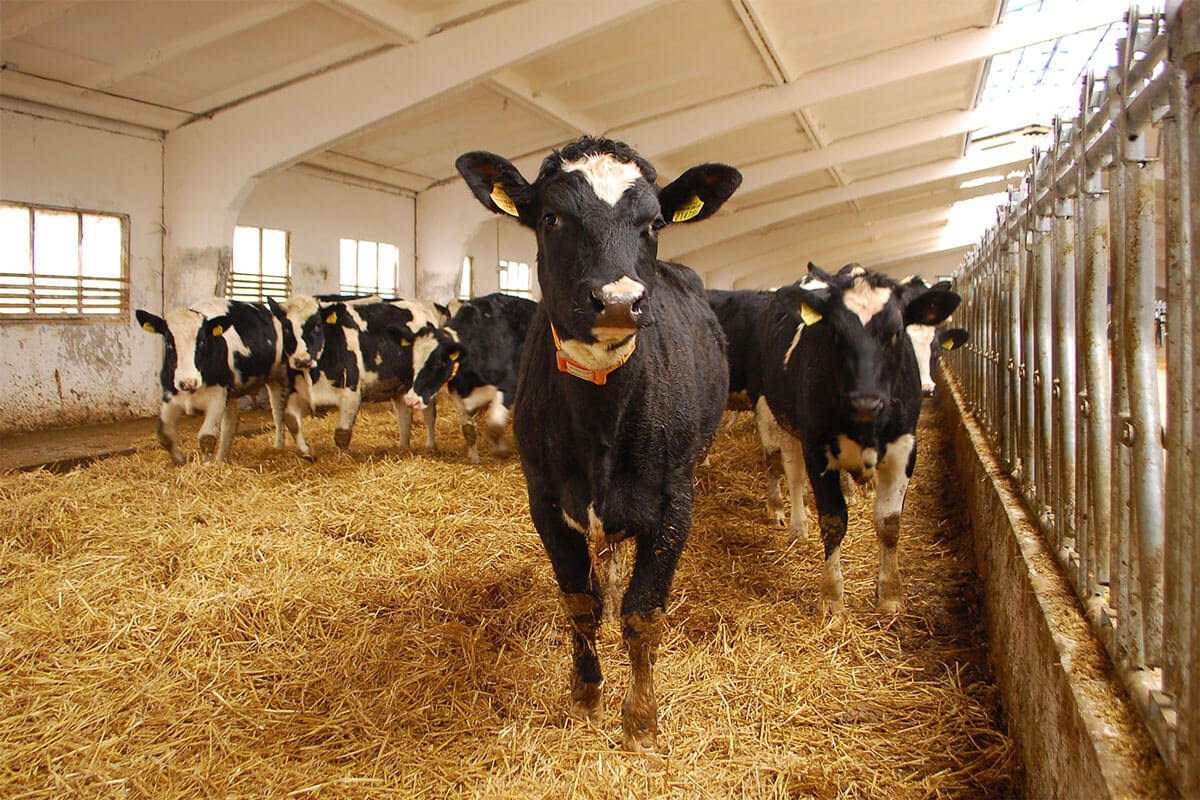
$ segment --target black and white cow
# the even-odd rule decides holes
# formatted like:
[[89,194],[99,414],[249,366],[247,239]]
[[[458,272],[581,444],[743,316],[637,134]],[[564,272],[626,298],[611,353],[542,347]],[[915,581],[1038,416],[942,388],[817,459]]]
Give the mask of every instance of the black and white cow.
[[[934,379],[942,351],[951,351],[960,347],[969,341],[969,333],[964,329],[913,324],[906,328],[917,358],[923,394],[929,398],[935,394],[936,385]],[[901,279],[900,284],[915,297],[930,288],[923,279],[913,276]],[[943,280],[935,284],[932,288],[943,290],[951,290],[952,282]]]
[[285,378],[280,331],[268,309],[261,305],[213,297],[169,312],[163,318],[138,308],[135,317],[144,330],[163,336],[164,353],[160,376],[162,400],[157,428],[158,439],[176,466],[185,463],[186,457],[178,444],[177,423],[182,414],[203,410],[205,415],[199,434],[200,451],[218,464],[226,460],[239,420],[238,398],[266,387],[276,428],[276,448],[283,448],[283,390]]
[[[294,296],[286,302],[272,305],[272,311],[281,323],[289,367],[289,387],[284,419],[302,457],[312,458],[312,450],[303,433],[302,417],[320,408],[337,408],[338,417],[333,435],[341,454],[347,455],[358,411],[363,401],[390,400],[398,421],[401,447],[407,449],[410,443],[412,411],[399,400],[413,383],[412,342],[418,332],[437,325],[437,315],[430,303],[403,300],[383,301],[370,297],[354,301],[323,304],[311,297]],[[434,451],[435,406],[425,409],[426,447]]]
[[414,378],[412,387],[403,398],[407,406],[417,410],[431,406],[438,391],[445,385],[459,417],[470,463],[480,463],[476,414],[486,407],[485,433],[492,442],[493,453],[499,457],[507,456],[509,451],[502,435],[507,427],[515,395],[520,355],[537,304],[531,300],[494,292],[461,304],[451,320],[441,328],[427,328],[416,335],[413,347]]
[[698,457],[716,432],[727,397],[728,374],[720,328],[705,298],[699,277],[687,267],[657,260],[658,232],[669,223],[700,221],[715,212],[740,184],[740,172],[719,163],[694,167],[660,190],[653,167],[624,143],[585,137],[546,157],[536,180],[530,184],[507,159],[480,151],[463,154],[455,164],[480,202],[492,212],[510,214],[536,233],[541,302],[531,325],[521,362],[514,413],[514,432],[527,483],[531,516],[553,566],[573,640],[570,716],[593,719],[600,710],[602,678],[595,640],[602,617],[604,573],[598,557],[628,537],[637,545],[632,575],[621,603],[622,635],[631,663],[630,683],[622,707],[623,745],[630,749],[656,749],[658,725],[652,673],[671,581],[692,523],[694,472]]
[[838,615],[844,612],[840,551],[848,517],[838,472],[847,471],[860,483],[874,476],[877,481],[874,522],[880,550],[880,568],[876,582],[877,609],[894,614],[903,606],[896,550],[904,497],[916,460],[916,431],[922,397],[917,360],[904,328],[911,325],[937,325],[955,309],[962,298],[948,289],[930,288],[917,292],[887,277],[854,265],[832,276],[811,265],[808,277],[777,290],[760,323],[759,338],[762,347],[763,395],[759,402],[760,431],[776,438],[792,496],[792,533],[806,530],[807,522],[802,496],[803,476],[808,475],[814,493],[826,563],[821,586],[821,608]]

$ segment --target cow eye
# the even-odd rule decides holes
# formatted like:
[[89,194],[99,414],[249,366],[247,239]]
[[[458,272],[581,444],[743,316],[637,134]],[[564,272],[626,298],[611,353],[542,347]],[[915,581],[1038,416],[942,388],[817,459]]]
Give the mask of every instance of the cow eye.
[[554,229],[558,227],[559,223],[559,218],[554,213],[547,213],[542,216],[541,221],[543,228],[548,229]]

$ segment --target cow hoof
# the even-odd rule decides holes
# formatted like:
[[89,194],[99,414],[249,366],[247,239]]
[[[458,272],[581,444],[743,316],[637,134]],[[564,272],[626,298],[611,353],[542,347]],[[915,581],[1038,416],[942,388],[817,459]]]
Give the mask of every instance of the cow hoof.
[[767,517],[769,522],[780,527],[787,527],[787,516],[783,509],[774,509],[769,506],[767,508]]
[[569,719],[584,722],[596,722],[599,718],[601,709],[602,683],[585,683],[577,681],[573,687],[571,701],[567,714]]
[[187,462],[187,456],[181,451],[176,450],[169,452],[170,460],[174,466],[181,466]]
[[885,600],[879,599],[876,606],[878,613],[886,615],[899,615],[903,610],[903,605],[901,601],[893,599]]
[[203,435],[199,437],[199,450],[207,457],[211,457],[215,451],[216,445],[216,437],[211,435]]
[[841,599],[822,598],[821,603],[821,610],[823,615],[829,617],[831,621],[844,621],[847,615],[844,603]]
[[481,464],[481,459],[478,453],[469,453],[467,457],[467,462],[473,465],[477,465]]
[[633,729],[624,723],[622,729],[622,745],[625,750],[636,753],[657,754],[665,754],[666,750],[659,746],[656,729]]

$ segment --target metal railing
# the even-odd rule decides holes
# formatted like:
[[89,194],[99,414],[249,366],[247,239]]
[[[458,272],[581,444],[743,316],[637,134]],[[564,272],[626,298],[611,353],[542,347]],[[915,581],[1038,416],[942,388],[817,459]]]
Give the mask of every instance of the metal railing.
[[[1200,792],[1200,538],[1198,530],[1200,429],[1192,405],[1197,396],[1200,277],[1192,271],[1200,256],[1200,161],[1200,117],[1194,106],[1200,98],[1200,0],[1171,3],[1166,14],[1128,14],[1129,32],[1119,46],[1119,63],[1101,80],[1086,79],[1077,118],[1055,121],[1053,146],[1035,154],[1022,192],[1013,192],[990,230],[955,275],[964,300],[958,321],[971,330],[972,342],[956,364],[967,401],[1040,523],[1185,797]],[[1165,346],[1156,342],[1164,295],[1166,312]]]

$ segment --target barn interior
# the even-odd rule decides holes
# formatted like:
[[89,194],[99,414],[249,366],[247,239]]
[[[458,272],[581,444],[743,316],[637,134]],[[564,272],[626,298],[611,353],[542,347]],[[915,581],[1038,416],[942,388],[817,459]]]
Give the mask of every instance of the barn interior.
[[[256,300],[293,294],[371,293],[449,301],[503,291],[538,299],[535,238],[513,219],[486,213],[454,170],[456,156],[471,149],[501,153],[531,179],[547,154],[586,133],[626,141],[654,164],[663,184],[697,163],[724,162],[741,170],[743,186],[711,220],[663,231],[659,256],[692,266],[710,289],[770,289],[799,279],[811,261],[832,270],[852,261],[897,278],[955,279],[999,212],[1027,192],[1029,166],[1055,144],[1054,114],[1076,114],[1086,65],[1111,58],[1139,10],[1101,0],[604,0],[322,0],[277,2],[4,0],[0,5],[0,440],[10,450],[45,430],[70,441],[77,426],[106,425],[105,462],[65,449],[63,474],[7,472],[0,493],[11,509],[2,540],[16,578],[4,602],[14,626],[0,632],[1,759],[14,797],[285,794],[289,796],[638,797],[660,796],[895,797],[1185,796],[1197,777],[1174,767],[1187,742],[1153,734],[1086,626],[1060,621],[1087,682],[1061,691],[1113,695],[1044,712],[1071,719],[1054,733],[1078,741],[1079,758],[1049,757],[1034,732],[1045,719],[1013,720],[1022,686],[988,650],[985,604],[960,569],[978,555],[960,497],[907,525],[918,561],[953,560],[953,578],[913,571],[927,595],[897,624],[870,617],[871,510],[858,506],[861,620],[831,631],[812,604],[799,603],[797,637],[774,642],[752,612],[785,626],[796,591],[816,589],[816,543],[793,543],[759,519],[762,487],[751,424],[736,421],[720,435],[729,452],[699,478],[715,495],[704,519],[727,537],[702,543],[677,613],[696,627],[675,632],[674,647],[690,653],[663,682],[679,699],[665,714],[678,743],[673,756],[653,763],[620,761],[607,731],[570,732],[554,714],[565,670],[548,569],[522,515],[519,464],[465,465],[450,427],[445,456],[393,453],[387,412],[373,408],[362,425],[361,464],[301,464],[269,450],[268,435],[252,423],[229,473],[190,464],[172,473],[145,426],[158,410],[161,343],[134,322],[134,309],[163,311],[216,295]],[[923,415],[970,442],[970,404],[946,379]],[[808,636],[823,667],[856,676],[828,692],[840,706],[821,711],[823,674],[801,660],[770,660],[768,650],[803,647]],[[104,581],[121,550],[139,551],[127,608]],[[475,575],[494,604],[529,603],[527,618],[453,595],[448,586]],[[720,579],[758,595],[742,607],[721,608],[702,568],[711,560]],[[174,509],[157,536],[142,538],[154,518],[130,513],[157,502],[137,486],[158,487]],[[490,525],[512,534],[455,570],[445,565]],[[188,656],[87,661],[81,654],[168,648]],[[930,728],[969,755],[921,760]],[[964,459],[947,433],[929,463],[954,474]],[[253,497],[298,492],[294,507],[256,515]],[[312,546],[340,562],[365,557],[370,566],[324,575]],[[368,503],[371,512],[321,506],[314,488],[331,480],[338,503]],[[388,557],[425,592],[386,589]],[[1154,284],[1167,297],[1166,233],[1160,224]],[[249,667],[244,677],[220,666],[223,636]],[[416,492],[431,509],[379,510],[401,493]],[[389,715],[358,706],[357,694],[411,708]],[[301,679],[306,646],[329,679]],[[405,652],[394,661],[352,654],[356,646]],[[918,628],[950,650],[923,656]],[[886,685],[904,685],[907,698],[889,709]],[[508,548],[529,561],[506,567],[494,557]],[[272,514],[292,525],[293,540],[276,537]],[[943,358],[953,384],[967,354]],[[1029,646],[1046,671],[1059,655]],[[439,659],[471,662],[439,677]],[[187,495],[218,494],[212,506],[191,505]],[[484,487],[455,507],[463,483]],[[931,493],[940,477],[928,471],[917,485]],[[771,581],[743,577],[768,562]],[[890,762],[878,752],[891,740],[901,753]],[[335,598],[339,581],[365,596]],[[488,492],[504,494],[503,508],[488,509]],[[160,700],[137,677],[161,681]],[[108,687],[111,704],[85,702]],[[489,658],[509,670],[473,668]]]

